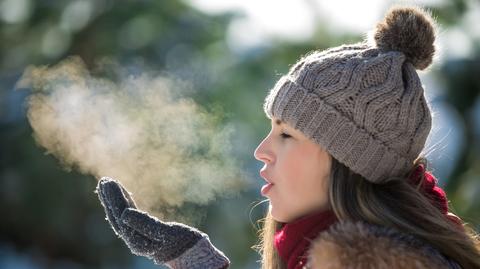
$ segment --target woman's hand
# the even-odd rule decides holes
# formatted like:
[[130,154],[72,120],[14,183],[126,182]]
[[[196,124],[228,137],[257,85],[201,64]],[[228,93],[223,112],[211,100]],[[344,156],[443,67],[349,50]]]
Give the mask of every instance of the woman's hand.
[[121,184],[115,180],[104,176],[98,183],[96,191],[103,206],[109,223],[114,231],[128,246],[132,253],[152,259],[157,264],[164,264],[172,268],[178,269],[189,268],[212,268],[210,269],[228,268],[230,263],[227,257],[219,250],[214,247],[209,240],[208,235],[192,227],[181,223],[171,222],[163,222],[145,212],[138,210],[133,200],[127,190],[125,190]]

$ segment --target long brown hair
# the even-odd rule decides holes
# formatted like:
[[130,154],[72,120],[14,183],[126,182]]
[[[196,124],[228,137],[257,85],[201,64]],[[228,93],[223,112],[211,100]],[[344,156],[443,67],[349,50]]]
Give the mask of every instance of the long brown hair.
[[[333,157],[329,185],[329,199],[332,210],[340,221],[362,221],[394,228],[413,235],[426,241],[446,256],[454,260],[466,269],[480,268],[480,239],[473,229],[463,222],[464,231],[450,221],[419,191],[419,187],[412,186],[405,178],[392,178],[381,184],[374,184],[352,171]],[[261,256],[262,269],[282,269],[287,267],[279,257],[273,243],[274,234],[280,227],[281,223],[274,220],[268,210],[265,218],[261,220],[262,228],[259,232],[259,243],[253,247]],[[411,172],[407,177],[421,164],[427,169],[427,159],[420,156],[414,163]]]

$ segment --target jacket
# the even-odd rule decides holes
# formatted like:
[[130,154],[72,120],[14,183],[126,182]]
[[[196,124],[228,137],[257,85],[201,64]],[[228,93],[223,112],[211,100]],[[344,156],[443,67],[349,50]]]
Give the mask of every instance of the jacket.
[[436,268],[447,269],[457,269],[461,268],[457,263],[447,258],[438,251],[426,243],[418,239],[411,235],[399,232],[394,229],[360,222],[338,222],[322,232],[312,241],[307,253],[308,257],[307,266],[300,266],[300,268],[329,269],[351,268],[360,269],[368,268],[405,269],[409,268],[428,269]]

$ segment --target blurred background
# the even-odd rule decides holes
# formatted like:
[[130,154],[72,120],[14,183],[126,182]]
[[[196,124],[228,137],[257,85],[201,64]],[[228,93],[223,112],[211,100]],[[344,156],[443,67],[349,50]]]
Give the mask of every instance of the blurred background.
[[[253,158],[253,151],[269,130],[270,124],[262,110],[264,97],[277,80],[300,57],[310,51],[360,41],[366,31],[370,30],[394,1],[374,0],[363,1],[275,0],[250,1],[234,0],[138,0],[132,1],[92,0],[59,1],[39,0],[0,0],[0,268],[42,269],[47,268],[158,268],[150,260],[132,255],[122,241],[117,239],[108,224],[94,190],[96,181],[94,177],[62,168],[57,159],[36,144],[26,114],[25,100],[30,90],[16,90],[16,84],[27,66],[53,65],[70,56],[79,56],[92,70],[98,60],[112,59],[133,73],[146,69],[164,72],[192,85],[189,97],[204,108],[221,107],[224,114],[221,120],[234,126],[230,145],[238,166],[252,179],[251,184],[237,195],[221,198],[201,208],[206,214],[197,227],[209,234],[213,243],[230,257],[233,269],[259,268],[259,256],[251,248],[257,241],[257,221],[265,212],[267,203],[261,203],[260,188],[263,182],[257,174],[262,164]],[[437,41],[438,53],[428,72],[419,72],[434,114],[434,124],[425,152],[431,164],[430,168],[447,192],[454,211],[479,230],[480,222],[480,2],[475,0],[424,0],[406,1],[428,7],[441,25]]]

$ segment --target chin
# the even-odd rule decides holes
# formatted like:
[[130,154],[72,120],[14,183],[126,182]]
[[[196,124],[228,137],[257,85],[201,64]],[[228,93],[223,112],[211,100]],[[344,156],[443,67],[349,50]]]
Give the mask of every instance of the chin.
[[274,220],[278,222],[287,223],[291,221],[292,219],[292,217],[287,214],[286,214],[283,212],[279,212],[270,204],[269,208],[271,215]]

